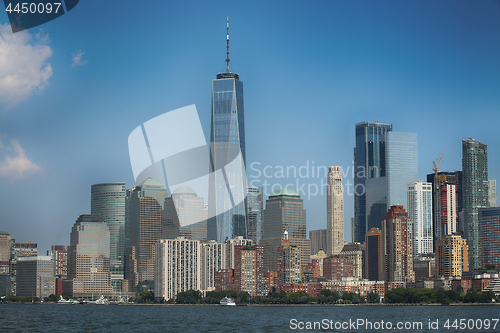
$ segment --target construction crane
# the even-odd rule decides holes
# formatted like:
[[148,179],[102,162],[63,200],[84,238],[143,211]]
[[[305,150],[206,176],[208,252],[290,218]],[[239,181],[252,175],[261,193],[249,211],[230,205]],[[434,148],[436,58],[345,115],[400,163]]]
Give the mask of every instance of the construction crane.
[[[443,153],[442,153],[439,158],[437,165],[436,164],[434,160],[433,162],[433,166],[434,166],[432,170],[435,171],[434,183],[437,185],[438,175],[438,170],[442,159]],[[440,179],[438,180],[442,181],[444,180]],[[445,175],[442,176],[446,177]]]

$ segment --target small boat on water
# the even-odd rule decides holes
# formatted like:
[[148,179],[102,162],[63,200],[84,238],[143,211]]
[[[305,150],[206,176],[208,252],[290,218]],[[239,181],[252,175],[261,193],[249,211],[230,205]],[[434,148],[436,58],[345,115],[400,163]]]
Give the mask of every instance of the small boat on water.
[[220,302],[220,305],[223,306],[234,306],[236,305],[234,301],[233,299],[232,301],[232,299],[228,297],[224,297]]

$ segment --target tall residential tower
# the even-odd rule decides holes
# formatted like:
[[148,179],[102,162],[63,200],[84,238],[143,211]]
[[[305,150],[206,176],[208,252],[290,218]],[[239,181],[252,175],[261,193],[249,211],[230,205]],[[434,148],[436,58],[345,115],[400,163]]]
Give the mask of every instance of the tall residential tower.
[[340,254],[344,245],[344,214],[343,195],[342,172],[340,166],[330,166],[328,171],[327,188],[327,256]]
[[467,240],[469,248],[469,265],[471,269],[480,268],[479,251],[478,208],[489,208],[488,187],[487,145],[471,138],[468,140],[462,140],[463,154],[462,164],[463,178],[463,218],[464,236]]

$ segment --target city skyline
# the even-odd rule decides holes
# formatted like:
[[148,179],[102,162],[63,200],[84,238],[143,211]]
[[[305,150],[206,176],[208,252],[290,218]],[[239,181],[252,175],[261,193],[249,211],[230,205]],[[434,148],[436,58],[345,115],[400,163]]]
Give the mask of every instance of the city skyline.
[[[68,244],[70,227],[79,215],[90,213],[90,188],[93,183],[125,182],[128,189],[135,185],[128,157],[126,139],[131,130],[154,116],[185,105],[196,104],[206,134],[210,123],[210,92],[207,84],[218,70],[223,71],[225,19],[228,14],[232,23],[232,72],[244,73],[246,101],[247,166],[259,161],[259,171],[268,166],[319,166],[339,165],[345,168],[352,166],[352,149],[355,145],[354,126],[357,122],[378,120],[392,123],[397,131],[417,133],[419,142],[419,181],[432,171],[432,162],[444,153],[440,171],[461,170],[460,141],[470,136],[489,145],[489,166],[497,165],[500,158],[497,147],[500,137],[494,127],[500,103],[496,93],[499,89],[497,56],[500,26],[495,17],[499,10],[493,1],[477,4],[440,2],[429,13],[425,5],[386,2],[380,6],[366,2],[361,9],[348,4],[327,4],[324,10],[302,4],[278,14],[278,5],[266,4],[269,12],[263,15],[253,4],[228,4],[227,13],[219,13],[202,2],[191,18],[181,15],[185,5],[170,10],[173,19],[156,32],[149,29],[144,40],[137,40],[133,51],[126,46],[125,35],[136,36],[143,31],[121,26],[102,34],[88,29],[89,17],[99,24],[109,24],[103,16],[93,14],[90,4],[82,4],[68,15],[44,25],[51,41],[36,39],[37,28],[28,31],[32,39],[12,41],[6,31],[2,30],[2,46],[20,43],[50,47],[52,56],[44,61],[51,64],[51,73],[43,90],[7,108],[2,97],[0,120],[0,182],[5,189],[0,197],[4,214],[0,219],[1,231],[8,231],[17,242],[37,242],[42,254],[53,244]],[[307,213],[307,230],[326,228],[325,193],[308,198],[301,193]],[[345,185],[345,238],[350,240],[350,219],[353,215],[353,199]],[[18,156],[28,167],[22,179],[10,171],[7,158]],[[270,34],[282,37],[274,44],[259,37]],[[48,195],[38,194],[56,182],[59,188]],[[499,179],[499,171],[489,167],[489,179]],[[272,182],[286,185],[290,179],[273,177]],[[320,177],[309,178],[305,183],[320,185]],[[248,168],[249,184],[257,172]],[[152,24],[157,24],[163,16],[152,15]],[[36,196],[28,203],[24,193],[32,193]],[[187,31],[177,32],[182,20]],[[330,147],[325,141],[342,143]],[[344,182],[353,181],[352,177],[344,176]],[[133,15],[124,7],[122,14]],[[142,54],[144,48],[155,51]],[[164,96],[154,97],[160,92],[167,92]],[[309,73],[322,73],[313,78]]]

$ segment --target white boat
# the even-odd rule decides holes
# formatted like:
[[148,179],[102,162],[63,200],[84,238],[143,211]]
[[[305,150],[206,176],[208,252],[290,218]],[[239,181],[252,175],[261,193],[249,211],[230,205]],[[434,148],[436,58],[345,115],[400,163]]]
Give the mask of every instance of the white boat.
[[236,305],[234,301],[233,299],[232,301],[232,299],[228,297],[224,297],[220,302],[220,305],[223,306],[234,306]]
[[75,300],[68,300],[64,299],[60,294],[60,300],[57,301],[58,304],[79,304],[79,302]]

